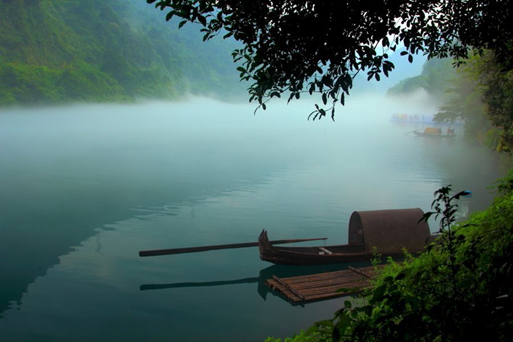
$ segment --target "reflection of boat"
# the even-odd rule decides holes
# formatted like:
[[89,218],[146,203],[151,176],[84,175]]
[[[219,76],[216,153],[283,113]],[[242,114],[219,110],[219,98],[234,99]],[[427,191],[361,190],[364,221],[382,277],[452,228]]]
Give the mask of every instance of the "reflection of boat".
[[448,131],[453,133],[447,134],[442,134],[442,130],[440,128],[430,127],[426,127],[423,132],[418,132],[421,130],[415,130],[413,133],[418,136],[433,138],[454,138],[455,136],[454,131],[449,129]]
[[422,252],[430,236],[429,225],[424,221],[419,222],[424,214],[420,208],[410,209],[363,211],[353,212],[350,219],[348,231],[348,244],[342,245],[307,247],[275,247],[269,241],[265,230],[260,234],[259,239],[260,259],[277,264],[294,265],[310,265],[344,263],[370,260],[376,252],[384,256],[401,257],[404,253],[403,248],[412,253]]
[[[266,300],[267,294],[270,292],[274,295],[280,296],[277,292],[272,292],[266,284],[266,281],[276,276],[283,278],[329,272],[340,271],[348,268],[349,264],[338,264],[334,265],[306,266],[291,267],[279,265],[273,265],[264,269],[260,270],[258,277],[253,277],[231,280],[225,280],[198,282],[188,282],[161,284],[148,284],[140,285],[140,291],[162,290],[166,289],[187,288],[200,288],[222,286],[231,286],[235,285],[257,283],[257,291],[262,299]],[[352,265],[357,267],[370,265],[368,263],[353,263]]]

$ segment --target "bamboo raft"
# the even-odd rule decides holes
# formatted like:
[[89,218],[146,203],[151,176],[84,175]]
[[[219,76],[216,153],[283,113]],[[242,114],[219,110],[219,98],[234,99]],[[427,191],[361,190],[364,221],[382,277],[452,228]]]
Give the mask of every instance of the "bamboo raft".
[[288,301],[294,305],[305,302],[329,299],[346,296],[360,292],[370,286],[370,282],[376,275],[376,270],[374,266],[359,268],[350,267],[346,270],[285,278],[279,278],[274,276],[266,281],[266,285],[273,290],[277,291],[287,298]]

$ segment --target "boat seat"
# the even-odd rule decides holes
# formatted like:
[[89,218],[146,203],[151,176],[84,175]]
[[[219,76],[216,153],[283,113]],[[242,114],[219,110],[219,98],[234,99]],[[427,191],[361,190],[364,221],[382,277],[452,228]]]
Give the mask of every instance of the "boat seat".
[[319,247],[320,252],[318,253],[322,255],[323,254],[329,254],[329,255],[333,254],[332,252],[327,249],[323,247]]

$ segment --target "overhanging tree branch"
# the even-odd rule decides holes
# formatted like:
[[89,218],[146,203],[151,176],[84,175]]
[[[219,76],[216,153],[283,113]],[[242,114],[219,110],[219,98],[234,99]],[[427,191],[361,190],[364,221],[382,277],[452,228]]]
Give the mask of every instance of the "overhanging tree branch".
[[[180,27],[189,22],[201,24],[205,41],[221,34],[225,38],[232,37],[243,44],[243,48],[235,50],[233,54],[234,61],[239,62],[240,79],[253,82],[249,89],[250,101],[256,101],[264,110],[266,100],[288,92],[288,100],[298,99],[305,90],[311,94],[320,93],[323,104],[332,103],[331,115],[334,119],[334,105],[338,102],[343,103],[353,85],[353,75],[365,70],[369,80],[373,78],[379,81],[383,74],[386,78],[394,68],[386,49],[393,51],[401,49],[401,54],[411,62],[415,54],[423,53],[429,57],[453,57],[460,63],[467,58],[470,50],[481,54],[484,49],[492,49],[507,68],[511,68],[511,12],[508,0],[482,1],[470,0],[448,1],[381,0],[377,1],[337,0],[261,0],[251,1],[229,0],[146,0],[161,10],[168,10],[166,20],[176,17],[181,18]],[[314,119],[325,117],[328,111],[319,107],[312,113]],[[383,51],[378,54],[376,46],[383,46]]]

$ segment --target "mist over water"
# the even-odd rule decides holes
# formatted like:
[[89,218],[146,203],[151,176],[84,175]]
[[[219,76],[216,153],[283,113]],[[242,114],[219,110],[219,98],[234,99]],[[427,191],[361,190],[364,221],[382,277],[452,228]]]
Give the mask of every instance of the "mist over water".
[[[455,140],[427,140],[407,133],[425,127],[418,124],[400,124],[389,121],[394,112],[432,116],[437,109],[423,93],[409,99],[389,99],[379,96],[348,97],[347,107],[337,107],[335,122],[328,118],[315,122],[306,120],[314,102],[302,100],[287,105],[277,101],[270,102],[267,110],[254,113],[255,104],[228,104],[198,97],[183,103],[150,102],[136,105],[80,105],[52,108],[3,110],[0,114],[0,259],[10,261],[0,263],[0,335],[12,341],[33,339],[68,340],[70,336],[85,340],[110,339],[143,340],[231,340],[262,341],[267,335],[286,336],[308,327],[313,321],[328,317],[341,306],[341,299],[293,307],[277,296],[261,294],[262,278],[289,272],[291,268],[277,267],[259,260],[257,249],[231,250],[156,258],[138,258],[140,250],[255,241],[262,228],[268,230],[271,239],[328,237],[329,244],[347,243],[347,225],[352,211],[417,207],[429,211],[434,190],[451,183],[454,190],[472,189],[474,196],[461,202],[460,216],[486,208],[493,196],[487,188],[500,176],[496,156],[485,148],[462,141],[463,129],[457,126]],[[253,282],[207,287],[185,287],[141,292],[140,285],[237,280],[254,278]]]

